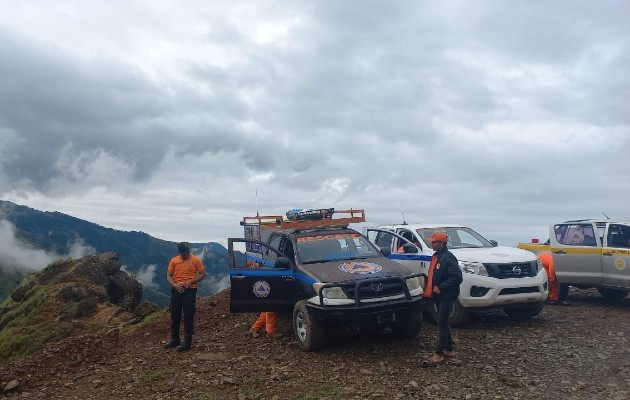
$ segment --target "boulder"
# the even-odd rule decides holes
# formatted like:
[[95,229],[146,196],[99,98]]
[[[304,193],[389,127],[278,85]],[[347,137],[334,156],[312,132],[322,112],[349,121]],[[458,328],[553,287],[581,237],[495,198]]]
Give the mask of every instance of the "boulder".
[[139,303],[142,295],[142,285],[128,274],[122,271],[117,271],[117,272],[108,277],[109,281],[108,291],[110,302],[119,305],[124,311],[133,311]]
[[134,310],[134,314],[138,316],[139,317],[143,318],[159,310],[160,308],[159,306],[153,303],[144,301]]
[[52,263],[43,270],[33,275],[29,281],[15,289],[11,295],[12,300],[16,302],[23,302],[37,286],[58,286],[58,297],[65,302],[76,303],[76,311],[70,314],[75,317],[82,317],[90,315],[94,312],[98,303],[108,302],[118,306],[125,311],[132,312],[139,304],[142,294],[142,285],[128,274],[121,270],[118,254],[111,252],[92,255],[75,260],[60,260]]

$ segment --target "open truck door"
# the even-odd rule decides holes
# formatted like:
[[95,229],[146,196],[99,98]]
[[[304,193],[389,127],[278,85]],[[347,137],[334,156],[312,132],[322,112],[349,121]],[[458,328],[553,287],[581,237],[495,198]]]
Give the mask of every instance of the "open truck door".
[[230,312],[270,312],[291,310],[293,298],[293,275],[294,265],[293,261],[286,257],[277,249],[259,240],[238,238],[228,238],[228,257],[230,268],[230,282],[231,286],[230,301]]
[[[387,229],[379,228],[365,228],[365,234],[371,242],[381,249],[389,249],[389,254],[386,254],[387,258],[391,259],[410,268],[415,273],[419,272],[428,275],[428,269],[431,257],[420,253],[418,248],[415,244],[396,232]],[[396,252],[401,246],[405,252]]]

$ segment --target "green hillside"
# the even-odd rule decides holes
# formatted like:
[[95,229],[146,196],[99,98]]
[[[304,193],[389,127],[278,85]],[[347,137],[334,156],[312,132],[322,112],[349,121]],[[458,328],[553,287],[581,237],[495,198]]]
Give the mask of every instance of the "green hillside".
[[[163,305],[167,304],[169,296],[169,287],[165,278],[167,265],[170,259],[177,254],[176,243],[155,238],[143,232],[133,231],[129,232],[112,229],[57,212],[44,212],[5,201],[0,201],[0,219],[5,219],[15,226],[17,238],[35,248],[62,255],[69,254],[71,244],[79,242],[83,245],[92,247],[99,253],[112,251],[118,253],[123,267],[133,275],[139,275],[148,268],[153,268],[155,275],[151,283],[144,282],[144,299]],[[191,251],[202,258],[208,273],[208,278],[199,285],[199,294],[204,296],[213,294],[225,288],[227,283],[228,267],[226,258],[227,250],[219,244],[212,242],[208,243],[191,243]],[[0,301],[18,284],[21,278],[5,272],[2,281]]]
[[28,274],[28,273],[23,271],[17,270],[4,270],[0,265],[0,305],[4,301]]

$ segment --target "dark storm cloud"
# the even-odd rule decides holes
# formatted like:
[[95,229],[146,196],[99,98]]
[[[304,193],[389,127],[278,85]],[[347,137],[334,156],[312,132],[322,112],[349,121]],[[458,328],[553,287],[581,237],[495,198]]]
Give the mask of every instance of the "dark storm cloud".
[[[206,236],[208,218],[220,236],[231,226],[236,208],[282,208],[359,205],[370,210],[371,222],[400,219],[399,201],[405,196],[409,220],[431,218],[503,229],[509,224],[545,225],[550,219],[586,217],[593,207],[616,211],[624,207],[630,170],[627,100],[630,89],[628,4],[624,2],[543,2],[453,1],[434,3],[407,1],[388,3],[373,1],[257,2],[253,3],[191,2],[185,9],[174,3],[61,3],[51,9],[29,2],[32,14],[17,6],[8,7],[0,25],[0,133],[0,183],[9,195],[45,205],[74,188],[89,188],[66,197],[66,210],[104,215],[133,227],[140,223],[175,236],[166,215],[191,213],[185,224]],[[38,190],[11,193],[30,179]],[[597,183],[598,191],[584,190],[586,182]]]
[[[18,134],[22,141],[10,150],[16,155],[13,161],[4,161],[4,172],[14,180],[28,179],[43,190],[54,171],[54,165],[64,149],[71,149],[70,155],[101,148],[134,165],[137,178],[146,178],[170,146],[180,151],[198,154],[207,151],[238,151],[244,146],[232,132],[235,122],[245,118],[241,105],[233,93],[237,88],[237,82],[233,80],[226,82],[220,73],[210,76],[208,82],[216,93],[216,97],[207,97],[188,87],[166,88],[145,76],[141,70],[129,64],[104,60],[81,62],[51,45],[45,45],[0,29],[0,85],[3,89],[0,95],[0,127]],[[258,167],[269,168],[269,159],[251,154],[250,163]]]
[[[109,145],[122,135],[127,134],[121,126],[128,128],[133,121],[145,118],[153,118],[159,114],[160,95],[139,72],[127,65],[105,63],[79,64],[53,46],[45,46],[12,34],[0,29],[0,84],[3,88],[0,98],[0,122],[4,128],[16,132],[24,141],[13,150],[20,156],[4,167],[14,179],[27,178],[40,185],[46,182],[61,149],[71,143],[78,151]],[[128,153],[126,144],[122,143],[113,150],[122,154]]]

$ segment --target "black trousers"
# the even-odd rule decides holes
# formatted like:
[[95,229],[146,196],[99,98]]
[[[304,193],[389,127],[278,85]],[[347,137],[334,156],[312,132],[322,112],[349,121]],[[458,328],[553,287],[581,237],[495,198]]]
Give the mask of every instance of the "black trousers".
[[450,314],[454,305],[454,299],[447,299],[443,300],[436,300],[435,304],[437,311],[437,323],[439,331],[437,342],[435,350],[435,354],[443,355],[444,350],[453,351],[453,342],[449,322],[450,324]]
[[184,335],[193,335],[194,315],[197,309],[195,308],[196,302],[196,298],[197,288],[189,288],[180,294],[175,288],[171,288],[171,295],[170,307],[171,317],[171,334],[179,336],[180,325],[182,313],[184,317]]

